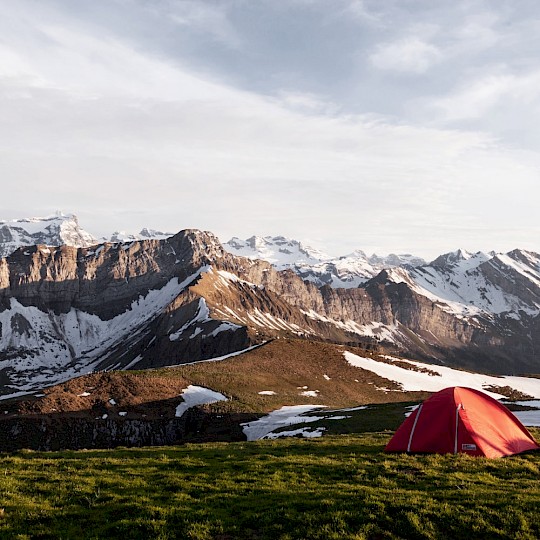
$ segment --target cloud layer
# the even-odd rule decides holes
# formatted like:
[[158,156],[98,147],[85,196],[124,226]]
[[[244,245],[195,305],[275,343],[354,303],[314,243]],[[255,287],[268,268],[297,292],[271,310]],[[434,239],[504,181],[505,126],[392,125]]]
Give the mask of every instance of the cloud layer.
[[212,230],[224,238],[257,234],[280,234],[310,240],[340,254],[355,249],[412,252],[429,257],[454,248],[507,250],[516,247],[539,250],[537,217],[539,157],[536,151],[534,121],[539,109],[537,62],[528,47],[536,40],[533,2],[517,14],[510,3],[500,3],[496,12],[486,3],[440,3],[426,11],[424,2],[390,3],[339,1],[333,10],[323,0],[249,3],[234,1],[217,3],[121,0],[87,5],[58,0],[3,2],[9,16],[0,20],[0,179],[4,194],[0,217],[5,219],[50,213],[58,208],[79,214],[82,225],[96,235],[148,226],[170,230],[193,227]]

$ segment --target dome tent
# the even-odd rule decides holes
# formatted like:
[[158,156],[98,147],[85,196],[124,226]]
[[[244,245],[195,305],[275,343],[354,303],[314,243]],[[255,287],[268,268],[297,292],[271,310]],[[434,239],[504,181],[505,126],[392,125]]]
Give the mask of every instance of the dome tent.
[[502,457],[540,448],[529,432],[521,423],[505,406],[481,391],[463,387],[449,387],[434,394],[425,401],[403,422],[385,448],[385,452],[431,453],[464,453],[469,455],[493,458]]

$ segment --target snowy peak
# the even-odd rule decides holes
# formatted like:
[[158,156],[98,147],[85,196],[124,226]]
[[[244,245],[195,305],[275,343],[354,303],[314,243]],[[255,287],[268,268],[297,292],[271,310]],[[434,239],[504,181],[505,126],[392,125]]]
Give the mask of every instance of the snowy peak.
[[374,254],[367,260],[371,265],[377,268],[397,267],[408,266],[418,266],[425,265],[426,261],[419,257],[409,254],[389,254],[388,256],[382,257]]
[[336,257],[331,257],[321,251],[294,240],[288,239],[282,236],[270,237],[258,237],[254,236],[245,240],[234,238],[224,244],[224,248],[232,254],[245,256],[254,259],[261,259],[271,263],[277,270],[292,269],[305,280],[314,283],[318,286],[327,285],[337,288],[353,288],[359,286],[375,276],[385,268],[414,266],[426,264],[424,260],[409,254],[397,255],[393,254],[383,257],[373,254],[369,258],[363,250],[356,250],[348,255]]
[[72,214],[63,214],[59,212],[55,215],[42,218],[31,218],[8,221],[0,221],[0,257],[6,257],[20,247],[41,244],[52,246],[67,245],[75,247],[86,247],[96,244],[97,240],[89,233],[80,228],[77,217]]
[[317,264],[329,258],[326,254],[316,249],[306,245],[298,241],[289,239],[282,236],[269,236],[263,237],[253,236],[245,240],[235,237],[224,244],[224,248],[231,253],[253,259],[260,259],[268,261],[272,264],[279,270],[290,268],[298,264]]
[[176,233],[164,232],[151,229],[145,227],[138,233],[128,233],[124,231],[117,231],[112,234],[110,238],[103,237],[101,241],[107,241],[115,243],[119,242],[122,243],[137,241],[141,240],[156,239],[165,239],[169,238]]
[[462,249],[459,249],[455,251],[443,254],[436,258],[431,264],[431,266],[439,267],[444,268],[451,268],[466,260],[470,259],[473,255],[467,251]]

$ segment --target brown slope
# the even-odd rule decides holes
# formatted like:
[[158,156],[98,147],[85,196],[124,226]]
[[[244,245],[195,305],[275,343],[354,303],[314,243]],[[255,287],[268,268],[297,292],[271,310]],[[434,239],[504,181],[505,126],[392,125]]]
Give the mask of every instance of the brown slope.
[[[297,339],[277,339],[260,347],[241,355],[217,362],[204,362],[158,371],[164,375],[177,374],[197,385],[208,387],[231,397],[232,401],[217,405],[223,410],[229,409],[262,412],[270,411],[285,405],[308,404],[319,404],[334,407],[345,407],[373,403],[381,403],[422,399],[429,394],[422,392],[401,392],[398,385],[371,372],[354,367],[347,363],[343,355],[347,347],[333,344]],[[306,391],[319,391],[316,397],[300,395]],[[368,355],[373,353],[359,349],[350,349],[357,354]],[[259,395],[260,391],[275,391],[276,395]]]
[[[62,415],[96,417],[107,414],[115,419],[122,410],[128,412],[130,419],[144,417],[173,417],[176,406],[183,401],[179,395],[190,383],[224,393],[230,400],[213,406],[214,410],[251,413],[264,413],[286,405],[311,404],[335,407],[346,407],[366,404],[416,400],[425,399],[427,392],[399,392],[399,385],[370,372],[349,365],[343,355],[346,347],[326,343],[303,340],[277,339],[245,353],[220,361],[204,361],[193,364],[152,370],[99,373],[89,374],[49,388],[35,398],[7,401],[3,405],[8,412],[4,417],[8,418],[14,415]],[[304,396],[302,392],[319,390],[316,396]],[[369,351],[350,349],[357,354],[370,355]],[[259,395],[260,391],[274,391],[276,395]]]

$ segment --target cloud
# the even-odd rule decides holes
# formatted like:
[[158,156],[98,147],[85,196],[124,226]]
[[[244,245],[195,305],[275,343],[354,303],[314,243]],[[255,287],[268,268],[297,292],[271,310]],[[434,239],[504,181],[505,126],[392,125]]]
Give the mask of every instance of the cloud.
[[383,70],[388,70],[400,72],[421,74],[426,72],[429,68],[441,59],[441,53],[437,47],[424,41],[418,37],[412,36],[393,42],[379,45],[375,51],[370,57],[371,63],[377,68]]
[[[11,61],[0,79],[0,187],[8,194],[0,210],[2,219],[49,213],[59,207],[80,214],[81,224],[95,234],[104,235],[118,229],[137,230],[146,225],[167,231],[196,226],[227,237],[279,233],[298,238],[316,238],[340,254],[361,248],[383,251],[406,251],[432,255],[461,246],[472,250],[515,248],[512,238],[519,238],[525,248],[536,226],[538,155],[505,149],[485,133],[460,129],[429,128],[393,121],[382,115],[349,113],[318,93],[296,89],[266,93],[243,89],[187,63],[181,55],[161,53],[134,44],[134,39],[89,23],[86,17],[74,17],[33,2],[34,11],[14,8],[15,20],[0,22],[1,55]],[[509,91],[502,82],[503,90],[494,93],[494,103]],[[423,67],[418,58],[410,61],[409,69]],[[469,99],[472,109],[482,98]]]
[[176,25],[209,35],[214,39],[227,46],[236,49],[240,47],[243,42],[228,18],[227,11],[228,6],[227,2],[208,4],[199,1],[185,0],[181,2],[168,3],[167,15]]
[[487,73],[461,86],[442,97],[435,97],[427,105],[428,111],[443,122],[452,123],[482,119],[483,123],[500,124],[497,128],[499,132],[513,127],[521,126],[522,131],[525,127],[522,122],[525,110],[531,116],[537,116],[540,110],[540,70],[534,70],[519,74],[510,73],[505,66],[496,66],[491,73]]

